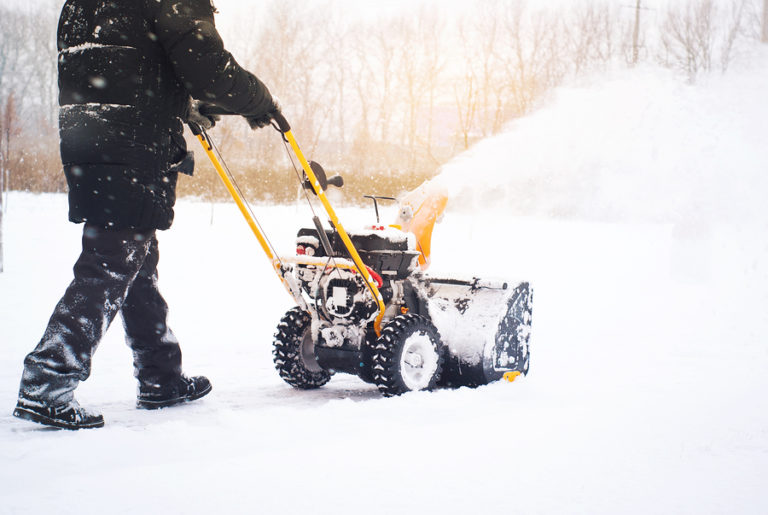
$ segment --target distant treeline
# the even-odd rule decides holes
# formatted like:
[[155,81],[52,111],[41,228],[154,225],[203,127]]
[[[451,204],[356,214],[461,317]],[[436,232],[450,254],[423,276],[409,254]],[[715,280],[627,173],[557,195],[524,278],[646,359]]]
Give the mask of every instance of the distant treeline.
[[[345,196],[349,201],[369,193],[394,195],[412,188],[435,173],[439,166],[478,140],[499,132],[506,123],[529,112],[551,88],[586,74],[648,62],[659,63],[679,71],[683,79],[693,83],[702,73],[725,72],[744,47],[761,37],[762,0],[696,0],[669,3],[666,8],[646,8],[647,2],[582,1],[558,10],[537,8],[534,2],[503,0],[476,2],[460,16],[424,9],[374,21],[352,20],[331,1],[303,11],[275,0],[252,6],[253,15],[238,17],[238,24],[221,27],[225,41],[242,65],[256,73],[279,99],[307,156],[321,162],[330,173],[341,173],[346,178]],[[56,126],[56,63],[55,30],[60,2],[50,0],[26,9],[0,8],[0,189],[62,192],[66,186],[59,168]],[[279,137],[268,129],[252,133],[240,119],[223,120],[212,132],[245,191],[255,200],[288,201],[299,194],[291,165]],[[227,195],[199,152],[196,178],[181,180],[179,194],[221,199]]]

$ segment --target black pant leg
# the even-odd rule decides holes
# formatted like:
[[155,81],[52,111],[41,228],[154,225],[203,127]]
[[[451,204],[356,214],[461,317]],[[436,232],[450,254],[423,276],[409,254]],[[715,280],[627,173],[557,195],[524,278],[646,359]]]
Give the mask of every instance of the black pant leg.
[[178,341],[167,325],[168,307],[158,289],[158,275],[159,249],[156,237],[152,237],[146,259],[130,288],[121,312],[127,342],[133,351],[134,359],[134,374],[141,383],[148,384],[167,384],[181,375],[181,352]]
[[93,352],[124,302],[128,289],[144,263],[154,233],[139,234],[134,231],[113,231],[86,224],[83,234],[81,254],[74,267],[74,279],[57,305],[39,344],[24,360],[25,365],[20,387],[20,395],[50,405],[64,404],[73,400],[73,392],[79,383],[89,377]]

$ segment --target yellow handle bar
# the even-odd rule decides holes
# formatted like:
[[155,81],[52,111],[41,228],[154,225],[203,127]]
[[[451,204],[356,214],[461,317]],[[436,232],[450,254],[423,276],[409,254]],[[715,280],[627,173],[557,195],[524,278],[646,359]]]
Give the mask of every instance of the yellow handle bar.
[[[379,312],[374,321],[374,327],[378,337],[381,333],[381,325],[385,309],[383,298],[378,288],[367,269],[353,243],[339,220],[317,178],[298,145],[290,129],[283,131],[288,125],[280,124],[281,131],[293,150],[310,182],[314,191],[326,210],[331,223],[338,233],[358,271],[362,275],[369,290],[378,307]],[[244,200],[223,167],[219,159],[213,151],[213,146],[204,131],[194,131],[203,148],[214,167],[267,256],[273,268],[294,298],[297,294],[286,279],[280,265],[280,260],[274,254],[262,232],[247,207]]]

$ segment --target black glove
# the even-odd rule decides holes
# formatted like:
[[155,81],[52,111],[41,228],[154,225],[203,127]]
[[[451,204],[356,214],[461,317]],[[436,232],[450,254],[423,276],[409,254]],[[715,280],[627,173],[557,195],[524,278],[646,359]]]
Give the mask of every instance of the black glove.
[[275,115],[280,113],[281,109],[277,99],[273,97],[272,104],[268,111],[260,115],[246,115],[244,116],[250,127],[254,130],[262,128],[270,125]]
[[208,130],[215,126],[215,123],[221,119],[221,117],[217,115],[205,115],[200,113],[201,107],[206,106],[206,104],[197,100],[190,99],[185,116],[185,121],[200,126],[203,130]]

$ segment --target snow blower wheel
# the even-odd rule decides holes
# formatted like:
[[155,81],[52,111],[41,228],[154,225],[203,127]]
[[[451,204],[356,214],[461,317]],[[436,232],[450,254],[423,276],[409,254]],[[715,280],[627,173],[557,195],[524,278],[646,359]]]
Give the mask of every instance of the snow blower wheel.
[[382,331],[380,338],[374,343],[371,355],[371,366],[374,383],[385,396],[395,396],[409,391],[430,390],[434,388],[441,374],[443,359],[443,348],[438,331],[430,321],[418,315],[407,314],[395,316]]
[[314,353],[314,345],[311,333],[311,316],[296,306],[287,312],[279,323],[275,337],[273,351],[273,360],[281,378],[290,385],[302,389],[312,389],[321,387],[329,381],[332,374],[319,366]]
[[[532,291],[527,287],[518,286],[515,293],[509,300],[506,315],[502,317],[495,339],[495,351],[492,366],[493,370],[516,370],[527,376],[529,368],[529,352],[528,343],[532,318]],[[503,377],[504,373],[489,374],[488,380],[492,381]]]

